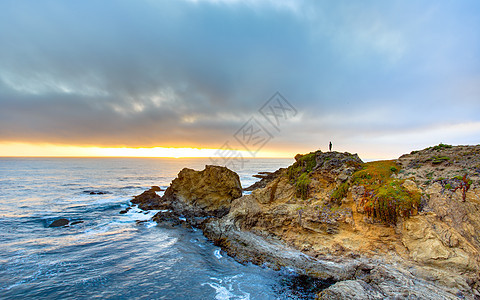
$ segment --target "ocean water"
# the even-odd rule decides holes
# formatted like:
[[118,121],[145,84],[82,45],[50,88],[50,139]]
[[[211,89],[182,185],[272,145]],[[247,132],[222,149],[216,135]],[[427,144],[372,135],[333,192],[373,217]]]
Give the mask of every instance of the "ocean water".
[[[166,188],[184,166],[200,170],[210,162],[206,159],[102,158],[0,158],[0,299],[88,299],[92,298],[129,299],[312,299],[317,285],[286,270],[277,271],[249,264],[243,266],[228,256],[206,239],[199,230],[179,227],[172,228],[159,226],[149,220],[155,212],[146,213],[133,209],[123,215],[118,212],[127,207],[131,198],[154,184]],[[292,163],[292,159],[251,159],[241,168],[237,169],[244,188],[257,180],[251,176],[260,171],[273,171],[280,167],[285,167]],[[68,218],[71,223],[79,222],[67,227],[52,228],[48,226],[57,218]]]

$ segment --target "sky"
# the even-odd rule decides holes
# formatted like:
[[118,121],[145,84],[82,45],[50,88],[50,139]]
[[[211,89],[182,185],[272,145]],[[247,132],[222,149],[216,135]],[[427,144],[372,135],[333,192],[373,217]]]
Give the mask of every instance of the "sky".
[[191,156],[230,155],[234,150],[246,156],[277,156],[288,157],[317,150],[327,151],[330,140],[334,150],[358,153],[362,159],[386,159],[437,144],[480,144],[480,2],[475,0],[449,1],[304,1],[168,0],[40,1],[1,0],[0,5],[0,156],[30,155],[77,156]]

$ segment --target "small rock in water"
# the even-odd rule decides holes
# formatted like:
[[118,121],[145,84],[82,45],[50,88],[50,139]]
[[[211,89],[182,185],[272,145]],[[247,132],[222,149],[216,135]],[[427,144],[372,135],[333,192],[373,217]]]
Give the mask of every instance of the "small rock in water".
[[106,194],[109,192],[97,190],[85,190],[82,192],[87,194],[94,195],[101,195]]
[[119,212],[120,214],[124,214],[128,212],[132,207],[128,206],[130,207],[128,207],[125,209]]
[[151,189],[149,190],[156,191],[164,191],[164,189],[163,189],[158,186],[151,186]]
[[58,219],[52,222],[49,226],[50,227],[60,227],[65,226],[69,224],[69,220],[64,218],[60,218],[62,219]]
[[84,223],[84,221],[82,220],[77,220],[79,221],[75,221],[71,223],[70,224],[70,225],[74,225],[82,223]]

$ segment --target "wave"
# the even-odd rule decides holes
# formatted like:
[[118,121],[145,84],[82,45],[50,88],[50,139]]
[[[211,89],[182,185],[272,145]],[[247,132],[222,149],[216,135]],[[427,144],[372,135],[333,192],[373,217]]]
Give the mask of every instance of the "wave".
[[215,299],[220,300],[250,300],[250,293],[245,292],[241,290],[238,284],[237,278],[243,277],[243,273],[239,275],[229,276],[223,279],[211,277],[212,282],[207,282],[202,284],[202,286],[207,285],[214,289],[216,293]]

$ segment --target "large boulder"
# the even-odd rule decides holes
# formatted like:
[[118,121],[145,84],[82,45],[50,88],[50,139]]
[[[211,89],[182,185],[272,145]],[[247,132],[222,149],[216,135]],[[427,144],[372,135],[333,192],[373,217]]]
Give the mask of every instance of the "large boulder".
[[201,171],[196,171],[185,167],[172,182],[165,192],[162,201],[165,201],[174,212],[190,217],[205,217],[210,216],[221,217],[228,213],[233,200],[242,196],[242,189],[239,177],[236,173],[225,167],[207,165],[205,169]]

